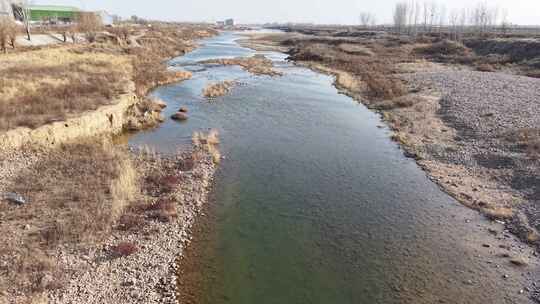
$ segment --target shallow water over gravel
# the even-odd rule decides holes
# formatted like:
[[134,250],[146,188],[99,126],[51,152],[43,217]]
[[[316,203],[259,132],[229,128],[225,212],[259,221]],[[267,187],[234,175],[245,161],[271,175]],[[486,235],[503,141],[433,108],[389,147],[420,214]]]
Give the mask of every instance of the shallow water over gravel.
[[[170,104],[164,115],[169,116],[182,105],[189,108],[190,120],[181,124],[168,119],[160,128],[135,135],[130,140],[131,145],[148,145],[164,152],[170,152],[190,142],[192,131],[216,127],[221,133],[223,160],[213,195],[216,201],[212,207],[216,219],[207,242],[201,242],[202,261],[201,303],[215,304],[294,303],[528,303],[527,296],[518,294],[524,283],[520,273],[499,263],[494,256],[499,250],[495,238],[489,236],[486,227],[501,228],[482,219],[476,212],[466,209],[438,189],[412,160],[405,158],[397,145],[390,140],[390,132],[383,125],[378,116],[350,98],[339,94],[332,84],[332,78],[285,62],[283,54],[269,54],[284,77],[253,76],[237,67],[199,66],[195,62],[220,57],[250,56],[256,52],[238,46],[232,32],[206,40],[203,46],[191,54],[171,61],[172,68],[183,68],[194,71],[193,79],[157,89],[154,93]],[[240,84],[228,95],[208,103],[200,94],[208,81],[237,80]],[[506,281],[502,277],[505,273],[511,276]],[[490,248],[481,247],[486,242],[491,244]]]

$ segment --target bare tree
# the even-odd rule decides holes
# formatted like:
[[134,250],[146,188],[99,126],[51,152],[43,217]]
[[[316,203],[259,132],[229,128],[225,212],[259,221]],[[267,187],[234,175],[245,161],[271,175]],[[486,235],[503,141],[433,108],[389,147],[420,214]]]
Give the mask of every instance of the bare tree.
[[423,31],[426,32],[428,31],[428,25],[430,18],[430,11],[429,4],[428,2],[424,2],[423,5]]
[[30,42],[31,38],[30,27],[30,12],[28,6],[29,8],[29,1],[23,0],[25,1],[19,1],[19,4],[13,4],[12,6],[13,10],[13,14],[14,14],[16,19],[21,20],[24,25],[27,36],[27,38]]
[[395,5],[393,20],[394,18],[394,25],[396,29],[397,32],[400,33],[404,30],[407,24],[408,8],[408,4],[405,2],[400,2]]
[[454,9],[450,12],[449,16],[449,20],[450,32],[450,39],[458,41],[458,32],[459,16],[459,12],[457,9]]
[[368,12],[362,12],[360,15],[360,22],[363,27],[367,28],[374,24],[375,22],[375,16],[372,14]]
[[433,32],[433,28],[438,19],[438,4],[434,1],[430,3],[429,8],[429,32]]
[[407,28],[408,28],[407,33],[410,35],[412,35],[414,30],[413,27],[412,21],[414,18],[415,11],[414,13],[415,6],[415,2],[416,1],[412,0],[408,3],[407,18],[407,22],[406,20]]
[[441,4],[439,7],[438,12],[439,21],[438,19],[439,29],[439,35],[442,36],[444,27],[447,23],[446,22],[447,20],[446,9],[445,5]]
[[457,40],[460,41],[463,37],[465,30],[469,14],[469,12],[467,8],[463,8],[460,13],[458,24]]
[[415,7],[413,8],[414,12],[414,21],[412,21],[414,25],[413,24],[414,29],[413,30],[413,34],[416,36],[418,32],[419,18],[420,18],[421,10],[421,6],[419,2],[413,1],[413,4],[411,4]]
[[507,9],[503,9],[502,11],[501,20],[501,30],[503,34],[507,34],[508,31],[510,27],[510,24],[508,20],[508,11]]
[[95,13],[89,12],[85,12],[83,13],[79,13],[78,23],[78,27],[80,32],[84,33],[86,40],[91,43],[96,41],[97,33],[102,26],[101,19]]

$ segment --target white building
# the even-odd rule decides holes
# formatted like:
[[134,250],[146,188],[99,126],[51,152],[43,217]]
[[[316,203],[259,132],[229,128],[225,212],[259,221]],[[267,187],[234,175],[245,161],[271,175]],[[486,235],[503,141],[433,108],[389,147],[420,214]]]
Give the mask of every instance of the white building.
[[105,11],[99,11],[95,13],[100,17],[103,25],[108,26],[113,25],[114,21],[114,16],[111,15]]

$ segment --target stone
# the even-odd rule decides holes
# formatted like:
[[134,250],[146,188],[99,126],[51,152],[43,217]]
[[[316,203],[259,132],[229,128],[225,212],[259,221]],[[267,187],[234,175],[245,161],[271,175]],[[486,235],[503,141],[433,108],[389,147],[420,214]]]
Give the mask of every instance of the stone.
[[21,205],[27,204],[27,202],[25,198],[23,196],[16,193],[13,193],[9,192],[1,195],[0,196],[3,199],[8,201],[9,202],[14,204]]
[[514,258],[510,260],[510,264],[511,263],[516,266],[523,267],[528,265],[528,263],[524,258],[518,257],[519,258]]
[[179,110],[179,112],[186,113],[188,113],[188,109],[185,107],[181,107]]
[[170,117],[174,120],[184,121],[188,119],[189,118],[188,115],[182,112],[178,112],[173,115]]

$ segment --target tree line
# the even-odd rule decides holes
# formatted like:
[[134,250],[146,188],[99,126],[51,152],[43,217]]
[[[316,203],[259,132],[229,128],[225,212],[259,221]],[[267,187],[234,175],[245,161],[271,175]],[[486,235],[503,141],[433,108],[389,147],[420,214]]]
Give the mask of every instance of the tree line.
[[[396,33],[403,34],[414,35],[429,33],[441,33],[450,34],[451,38],[457,40],[461,39],[465,33],[478,34],[480,35],[495,30],[505,33],[512,27],[508,21],[508,11],[495,6],[491,6],[486,2],[481,2],[469,8],[456,9],[448,10],[444,4],[434,1],[422,1],[411,0],[409,1],[401,1],[396,4],[393,10],[393,29]],[[362,12],[360,15],[360,22],[362,26],[367,28],[375,26],[376,22],[376,16],[368,12]]]

